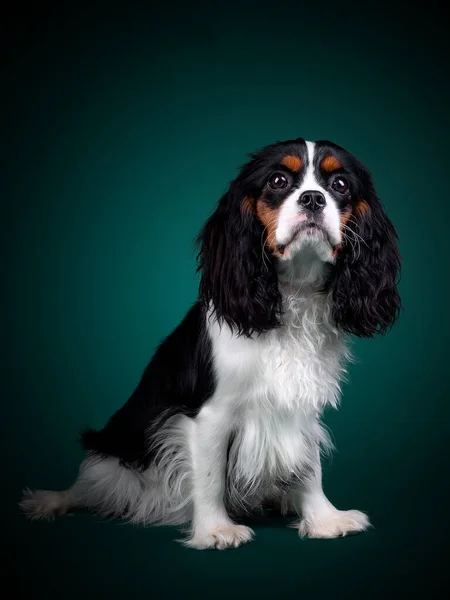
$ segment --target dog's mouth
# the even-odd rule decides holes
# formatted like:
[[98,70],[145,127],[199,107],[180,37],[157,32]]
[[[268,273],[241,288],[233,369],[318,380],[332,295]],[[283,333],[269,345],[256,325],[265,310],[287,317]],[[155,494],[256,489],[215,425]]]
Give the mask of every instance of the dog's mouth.
[[301,235],[307,237],[311,237],[321,238],[327,240],[331,244],[328,233],[324,227],[314,221],[308,221],[300,223],[293,228],[291,235],[287,243],[279,245],[277,248],[279,254],[283,255],[286,249],[295,240]]

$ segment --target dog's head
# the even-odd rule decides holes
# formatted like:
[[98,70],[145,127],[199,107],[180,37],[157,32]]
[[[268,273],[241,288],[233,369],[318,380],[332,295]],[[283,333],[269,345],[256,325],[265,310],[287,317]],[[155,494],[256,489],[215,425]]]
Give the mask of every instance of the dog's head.
[[202,272],[200,295],[202,300],[212,305],[216,315],[240,334],[253,335],[278,326],[281,322],[282,304],[278,273],[290,263],[307,255],[330,265],[323,293],[331,293],[334,320],[344,331],[363,337],[385,332],[396,320],[401,304],[397,289],[397,281],[400,265],[396,233],[377,196],[369,171],[351,153],[328,141],[308,142],[300,138],[295,140],[273,144],[252,155],[219,203],[200,235],[199,266]]

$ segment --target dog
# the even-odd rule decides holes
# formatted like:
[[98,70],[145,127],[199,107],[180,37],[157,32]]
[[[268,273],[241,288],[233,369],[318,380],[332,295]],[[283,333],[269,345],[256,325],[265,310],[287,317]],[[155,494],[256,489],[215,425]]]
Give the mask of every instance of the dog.
[[236,547],[252,539],[254,532],[237,520],[268,505],[277,507],[283,514],[297,514],[299,535],[314,538],[332,538],[368,529],[369,518],[358,510],[337,510],[322,490],[321,453],[333,447],[320,418],[325,408],[338,406],[341,382],[349,358],[348,340],[351,335],[367,338],[386,333],[397,320],[402,307],[398,289],[400,261],[396,232],[377,195],[368,169],[355,156],[330,141],[309,142],[299,138],[270,145],[251,155],[204,226],[198,238],[198,268],[201,275],[198,298],[181,323],[158,347],[133,394],[100,431],[89,430],[82,432],[82,444],[87,453],[75,484],[67,491],[24,491],[20,507],[30,519],[50,518],[82,507],[137,523],[187,525],[186,546],[199,549]]

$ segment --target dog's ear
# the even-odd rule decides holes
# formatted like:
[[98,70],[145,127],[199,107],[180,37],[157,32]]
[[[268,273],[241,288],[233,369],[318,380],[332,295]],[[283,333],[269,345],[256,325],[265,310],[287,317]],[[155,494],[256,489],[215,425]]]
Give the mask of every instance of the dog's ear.
[[391,221],[387,216],[375,191],[371,176],[365,167],[359,163],[359,171],[361,188],[358,193],[358,200],[344,229],[344,241],[338,252],[332,284],[333,309],[335,322],[345,331],[360,337],[372,337],[376,334],[385,334],[397,319],[401,308],[401,301],[397,286],[400,273],[400,258],[397,243],[397,234]]
[[224,322],[238,335],[250,336],[276,327],[280,324],[281,306],[281,297],[278,287],[278,279],[274,263],[275,258],[265,252],[264,228],[255,215],[253,199],[245,194],[237,181],[231,184],[227,193],[221,198],[215,211],[206,223],[198,238],[199,249],[198,260],[198,268],[201,273],[200,290],[200,298],[206,305],[211,307],[217,319]]

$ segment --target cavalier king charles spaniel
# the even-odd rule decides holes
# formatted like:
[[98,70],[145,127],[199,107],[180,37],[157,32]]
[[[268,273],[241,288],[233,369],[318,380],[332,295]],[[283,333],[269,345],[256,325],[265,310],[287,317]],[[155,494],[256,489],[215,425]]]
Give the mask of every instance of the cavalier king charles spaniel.
[[79,507],[145,524],[190,524],[184,544],[197,549],[236,547],[252,539],[254,531],[236,521],[244,515],[267,506],[275,507],[283,514],[298,514],[298,534],[315,538],[332,538],[364,530],[370,525],[367,516],[358,510],[337,510],[322,490],[321,453],[332,446],[320,418],[326,406],[337,407],[348,354],[348,336],[370,337],[387,332],[402,309],[397,287],[400,264],[396,232],[376,194],[370,173],[353,155],[329,141],[308,142],[301,138],[271,145],[252,155],[221,199],[198,237],[198,266],[201,276],[198,299],[177,328],[160,344],[133,394],[100,431],[88,430],[82,434],[82,444],[87,453],[74,484],[68,491],[25,491],[20,506],[30,519],[51,518]]

